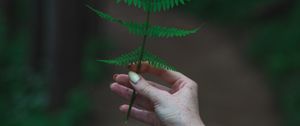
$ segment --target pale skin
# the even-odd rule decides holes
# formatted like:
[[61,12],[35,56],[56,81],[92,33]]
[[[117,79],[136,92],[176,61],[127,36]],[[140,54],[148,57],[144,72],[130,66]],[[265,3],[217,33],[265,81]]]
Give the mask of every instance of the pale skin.
[[[199,114],[198,103],[198,87],[197,83],[192,80],[181,73],[173,71],[157,69],[145,63],[143,63],[141,67],[140,73],[148,73],[154,75],[158,77],[170,85],[171,89],[167,87],[151,81],[146,80],[141,76],[132,71],[136,71],[137,69],[136,65],[130,65],[129,68],[131,71],[129,75],[125,74],[116,74],[113,76],[114,82],[110,87],[113,92],[129,101],[134,88],[138,93],[136,98],[135,105],[131,111],[131,117],[139,121],[143,122],[152,126],[204,126]],[[121,112],[127,113],[129,105],[125,104],[119,107]]]

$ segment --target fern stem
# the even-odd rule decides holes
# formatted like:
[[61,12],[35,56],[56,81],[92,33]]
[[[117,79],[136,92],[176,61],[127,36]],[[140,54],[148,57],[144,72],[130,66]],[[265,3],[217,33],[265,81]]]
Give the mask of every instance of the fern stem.
[[146,23],[145,34],[143,38],[142,46],[141,47],[141,51],[139,59],[139,62],[137,68],[138,71],[136,72],[140,73],[141,66],[143,57],[144,55],[146,42],[148,37],[148,33],[147,35],[150,23],[150,11],[148,11],[147,14]]
[[[138,63],[137,68],[137,73],[138,73],[142,72],[139,70],[141,70],[141,66],[144,55],[146,43],[148,36],[148,31],[150,24],[150,16],[151,12],[150,9],[147,13],[146,22],[145,34],[144,35],[141,47],[141,50]],[[127,123],[129,119],[133,105],[135,101],[136,97],[137,94],[135,89],[133,89],[133,92],[131,96],[129,107],[127,112],[126,119],[125,123]]]

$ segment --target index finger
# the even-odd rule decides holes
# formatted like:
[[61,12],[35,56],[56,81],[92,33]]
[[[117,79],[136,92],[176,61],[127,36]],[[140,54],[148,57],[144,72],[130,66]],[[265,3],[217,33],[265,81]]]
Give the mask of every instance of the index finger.
[[[143,73],[149,73],[154,75],[160,78],[164,81],[165,81],[170,84],[174,84],[176,81],[181,80],[190,80],[190,79],[181,73],[174,71],[162,69],[159,69],[152,66],[146,62],[143,62],[141,65],[140,71],[138,71],[138,72]],[[138,69],[136,64],[130,64],[128,68],[132,71],[133,71],[137,72],[137,70]]]

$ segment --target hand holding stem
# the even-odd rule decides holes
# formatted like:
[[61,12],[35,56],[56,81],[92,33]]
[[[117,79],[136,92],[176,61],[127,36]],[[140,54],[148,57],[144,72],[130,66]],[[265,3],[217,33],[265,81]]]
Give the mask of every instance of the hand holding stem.
[[[154,82],[145,80],[144,78],[134,72],[129,72],[129,76],[125,74],[118,74],[113,77],[116,82],[111,85],[111,90],[122,97],[129,100],[134,88],[138,93],[136,100],[135,107],[132,108],[132,117],[138,120],[154,126],[159,126],[163,125],[168,126],[205,126],[201,120],[199,115],[198,104],[197,85],[195,82],[179,72],[157,69],[147,64],[143,64],[140,69],[140,73],[149,73],[157,76],[169,84],[170,84],[171,88],[166,87]],[[122,112],[128,112],[130,106],[125,104],[119,107]],[[130,69],[134,71],[138,70],[136,65],[132,65]]]

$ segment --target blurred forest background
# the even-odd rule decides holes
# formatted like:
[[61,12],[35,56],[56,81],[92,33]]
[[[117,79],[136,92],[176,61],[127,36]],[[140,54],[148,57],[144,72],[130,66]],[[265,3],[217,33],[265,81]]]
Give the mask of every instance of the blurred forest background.
[[[109,84],[113,73],[127,72],[126,68],[117,68],[98,63],[94,59],[110,58],[129,51],[140,43],[141,38],[131,36],[125,29],[114,24],[102,21],[93,13],[85,7],[86,3],[93,4],[102,10],[122,19],[133,20],[144,20],[145,16],[141,10],[127,7],[126,5],[116,5],[114,1],[104,0],[93,0],[89,1],[77,0],[0,0],[0,126],[96,126],[103,125],[108,126],[123,125],[124,115],[118,111],[118,105],[124,102],[109,91]],[[300,126],[300,10],[300,1],[294,0],[249,0],[245,1],[237,0],[192,0],[192,2],[169,12],[154,15],[151,21],[156,24],[193,28],[205,23],[205,27],[198,33],[187,38],[177,39],[151,39],[147,48],[166,59],[170,64],[174,64],[179,70],[195,80],[199,83],[199,99],[201,115],[205,123],[210,126]],[[144,125],[133,121],[128,125]]]

